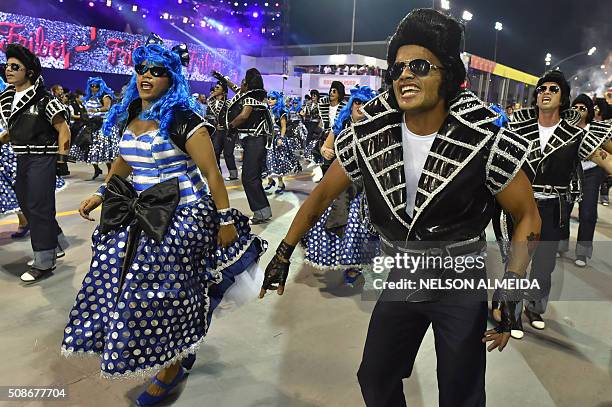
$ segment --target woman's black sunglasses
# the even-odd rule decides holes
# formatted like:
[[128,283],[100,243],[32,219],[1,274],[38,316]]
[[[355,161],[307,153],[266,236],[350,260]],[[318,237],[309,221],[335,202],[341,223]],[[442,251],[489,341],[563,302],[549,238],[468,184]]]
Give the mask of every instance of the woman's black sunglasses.
[[407,66],[410,71],[416,75],[416,76],[423,77],[428,75],[432,69],[435,70],[441,70],[445,68],[433,64],[429,61],[424,59],[415,59],[410,61],[403,61],[395,62],[390,68],[388,72],[389,76],[393,81],[398,80],[406,68]]
[[140,75],[144,75],[147,71],[151,71],[150,72],[153,77],[165,77],[169,76],[169,71],[166,67],[153,65],[136,64],[135,67],[135,71]]

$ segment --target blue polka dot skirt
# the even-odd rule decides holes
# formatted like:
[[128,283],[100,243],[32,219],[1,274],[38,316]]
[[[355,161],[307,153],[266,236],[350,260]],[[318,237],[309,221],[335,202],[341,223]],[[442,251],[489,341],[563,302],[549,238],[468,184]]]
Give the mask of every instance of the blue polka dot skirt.
[[[14,213],[18,212],[20,209],[14,187],[17,171],[17,161],[16,156],[9,144],[4,144],[0,150],[0,215]],[[68,183],[62,178],[56,175],[56,193],[66,187]]]
[[307,143],[306,144],[304,148],[304,158],[309,161],[311,161],[317,164],[322,164],[323,160],[321,159],[320,155],[314,156],[313,152],[318,146],[319,140],[317,139],[313,139],[315,140],[311,140]]
[[273,139],[271,148],[267,150],[267,154],[266,165],[268,170],[268,174],[272,176],[283,176],[292,174],[296,174],[302,171],[298,153],[300,146],[300,141],[294,137],[281,137],[278,135]]
[[301,242],[302,246],[305,250],[305,263],[319,269],[328,271],[333,270],[365,267],[372,264],[373,258],[380,255],[380,243],[379,239],[368,226],[368,220],[362,215],[367,213],[366,203],[362,191],[349,202],[348,218],[346,226],[341,234],[336,234],[325,227],[331,211],[331,206],[327,209],[315,225],[304,237]]
[[[70,314],[62,345],[62,353],[66,356],[81,354],[101,355],[101,373],[103,377],[151,376],[197,350],[202,343],[210,326],[212,313],[230,288],[234,287],[247,270],[255,268],[268,243],[251,233],[247,218],[236,210],[231,210],[239,238],[226,249],[217,244],[219,220],[211,195],[205,195],[202,199],[178,208],[162,241],[158,244],[141,232],[133,261],[129,267],[123,286],[119,286],[121,269],[125,253],[129,228],[121,228],[105,234],[96,229],[92,238],[92,261]],[[256,298],[261,283],[250,282],[257,290],[251,298]]]
[[81,146],[73,145],[70,150],[70,156],[78,162],[82,162],[90,164],[95,164],[111,162],[119,155],[119,142],[120,138],[118,129],[114,128],[108,136],[104,135],[101,129],[95,131],[92,135],[92,144],[88,146]]

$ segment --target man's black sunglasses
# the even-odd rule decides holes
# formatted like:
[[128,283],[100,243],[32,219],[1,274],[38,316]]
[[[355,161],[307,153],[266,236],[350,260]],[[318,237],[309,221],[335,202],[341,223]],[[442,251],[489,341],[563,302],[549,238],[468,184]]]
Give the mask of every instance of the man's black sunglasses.
[[5,71],[9,69],[14,72],[20,71],[21,70],[26,68],[16,63],[6,63],[8,64],[4,64],[3,68]]
[[543,85],[540,86],[536,88],[536,92],[539,94],[541,94],[547,91],[547,90],[554,94],[558,93],[560,91],[560,87],[556,85],[547,86]]
[[393,81],[398,80],[406,68],[407,67],[413,73],[417,76],[422,77],[427,76],[431,70],[441,70],[445,68],[433,64],[429,61],[424,59],[415,59],[410,61],[403,61],[395,62],[390,68],[388,72],[389,76]]
[[571,107],[575,110],[577,110],[581,112],[586,112],[588,110],[587,107],[583,106],[576,106],[578,105]]

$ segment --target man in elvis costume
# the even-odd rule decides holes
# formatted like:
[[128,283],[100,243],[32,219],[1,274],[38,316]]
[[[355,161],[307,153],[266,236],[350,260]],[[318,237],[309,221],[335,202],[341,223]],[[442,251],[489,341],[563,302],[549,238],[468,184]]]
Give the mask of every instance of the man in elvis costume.
[[251,220],[251,224],[262,224],[271,220],[272,214],[270,205],[262,185],[261,176],[265,169],[266,145],[273,132],[273,122],[266,102],[267,94],[264,88],[262,76],[256,68],[250,68],[245,74],[240,87],[233,83],[228,77],[216,72],[213,74],[219,81],[224,82],[237,94],[227,102],[226,125],[229,132],[237,132],[244,150],[242,174],[242,182],[249,205],[254,214]]
[[[319,108],[323,130],[316,148],[313,153],[315,156],[319,156],[323,163],[321,166],[322,173],[325,174],[332,162],[321,156],[320,149],[325,141],[328,133],[332,128],[339,113],[346,104],[345,99],[345,87],[343,83],[339,81],[333,81],[332,83],[327,97],[323,98],[319,105]],[[317,180],[319,177],[315,177]]]
[[[532,327],[536,329],[546,329],[542,315],[546,310],[551,288],[551,276],[556,264],[556,256],[564,224],[568,220],[566,216],[567,206],[572,199],[571,180],[576,178],[576,172],[579,168],[581,160],[591,160],[612,174],[612,162],[602,148],[612,153],[612,142],[610,142],[612,127],[610,123],[592,122],[587,131],[578,126],[581,117],[579,112],[570,108],[570,87],[561,71],[556,70],[548,72],[539,79],[534,94],[535,106],[519,110],[514,112],[514,120],[508,125],[521,139],[530,142],[531,147],[523,169],[531,183],[542,223],[541,232],[541,241],[534,255],[529,277],[538,282],[539,290],[533,290],[525,300],[524,313]],[[512,230],[512,217],[502,214],[501,219],[501,241],[505,240]],[[512,336],[519,340],[524,335],[521,320],[521,307],[517,307],[516,324],[512,329]]]
[[[459,257],[481,252],[484,246],[484,231],[492,216],[495,200],[516,219],[511,258],[503,279],[517,279],[523,276],[530,260],[530,251],[539,234],[540,221],[528,179],[520,169],[529,149],[529,143],[495,124],[498,116],[473,94],[459,88],[467,75],[460,57],[462,28],[457,21],[432,9],[416,9],[403,19],[390,42],[387,57],[390,89],[363,106],[366,119],[353,125],[338,136],[335,147],[337,157],[321,182],[302,206],[267,269],[260,297],[270,290],[284,293],[291,253],[302,235],[309,229],[333,200],[354,181],[363,181],[371,223],[380,235],[385,256],[399,254]],[[486,342],[492,342],[488,349],[503,349],[510,337],[510,328],[518,302],[513,290],[499,290],[497,294],[502,307],[500,326],[488,331],[486,296],[451,302],[438,290],[383,292],[373,311],[358,377],[367,407],[391,407],[406,406],[401,379],[409,378],[421,342],[429,325],[433,326],[436,344],[439,405],[443,407],[473,407],[485,405]],[[415,270],[416,276],[453,276],[454,269]],[[394,266],[389,273],[390,282],[406,277],[407,271]],[[479,276],[484,270],[468,270]]]
[[10,142],[17,157],[17,172],[15,190],[20,207],[28,221],[31,229],[31,242],[35,258],[21,276],[21,281],[32,282],[49,276],[55,266],[57,253],[62,253],[68,244],[55,218],[55,200],[56,162],[65,163],[70,145],[69,114],[63,104],[46,90],[41,75],[42,68],[39,59],[28,49],[18,44],[9,44],[6,49],[6,58],[5,73],[9,86],[0,96],[0,127],[7,130],[2,136],[2,143]]

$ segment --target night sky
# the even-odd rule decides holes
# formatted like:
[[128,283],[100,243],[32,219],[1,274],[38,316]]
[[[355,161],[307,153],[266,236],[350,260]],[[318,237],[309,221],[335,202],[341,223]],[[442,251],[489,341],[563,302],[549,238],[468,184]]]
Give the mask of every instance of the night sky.
[[[544,60],[547,52],[552,53],[553,63],[577,52],[596,46],[599,51],[591,57],[583,56],[561,65],[561,70],[569,75],[582,68],[592,65],[601,66],[612,46],[612,0],[451,0],[451,14],[459,18],[465,8],[474,15],[473,20],[467,24],[467,51],[485,58],[493,59],[495,39],[494,25],[497,20],[503,23],[503,31],[499,32],[497,62],[540,76],[546,66]],[[350,42],[353,0],[291,0],[291,43],[303,43]],[[399,21],[413,8],[432,7],[432,0],[357,0],[355,41],[375,41],[384,40],[393,33]],[[436,7],[440,6],[440,1],[436,0]]]
[[[600,92],[608,86],[612,71],[607,75],[599,68],[609,55],[612,62],[612,0],[450,0],[452,15],[459,18],[464,10],[469,10],[474,16],[467,26],[467,52],[493,60],[495,41],[495,21],[503,22],[503,30],[499,33],[497,62],[539,76],[545,69],[544,59],[547,52],[551,52],[553,65],[561,59],[594,46],[598,49],[594,56],[581,56],[561,65],[561,69],[571,81],[576,90]],[[15,2],[0,0],[0,10],[119,30],[123,30],[129,21],[136,32],[139,27],[144,33],[152,29],[159,33],[180,41],[190,40],[170,26],[160,27],[164,22],[158,20],[153,27],[149,26],[154,21],[138,18],[138,13],[124,12],[119,15],[105,7],[97,7],[94,13],[85,1],[65,0],[62,4],[55,0],[22,0]],[[296,44],[350,42],[353,0],[284,0],[289,5],[289,43]],[[395,30],[398,23],[410,10],[420,7],[432,7],[432,0],[357,0],[356,41],[385,41]],[[185,26],[185,30],[213,46],[230,47],[239,44],[241,48],[249,45],[259,50],[263,44],[245,43],[243,39],[227,37],[223,43],[214,44],[209,32]],[[176,0],[161,0],[148,3],[149,0],[114,0],[119,4],[144,3],[153,8],[167,8],[178,13],[189,11],[190,6],[178,5]],[[377,56],[384,57],[387,46],[381,45]],[[243,0],[251,6],[264,0]],[[201,3],[217,4],[219,0],[206,0]],[[435,0],[436,6],[440,8],[440,0]]]

